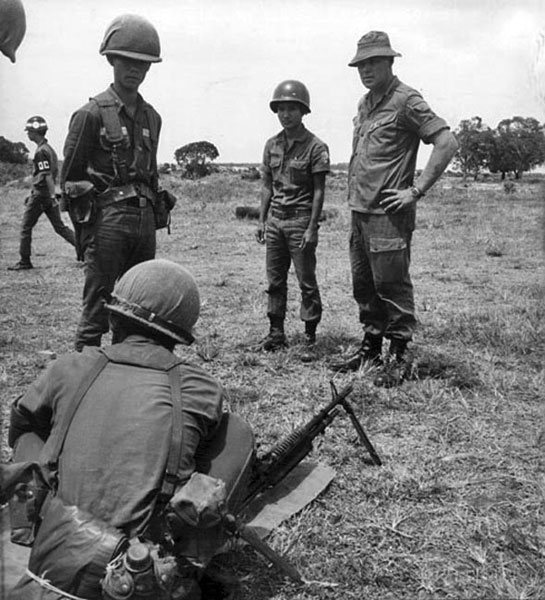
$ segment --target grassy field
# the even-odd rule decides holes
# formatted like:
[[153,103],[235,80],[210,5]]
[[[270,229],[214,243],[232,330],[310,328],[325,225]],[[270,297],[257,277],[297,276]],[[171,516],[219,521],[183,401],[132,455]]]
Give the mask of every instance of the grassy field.
[[[268,539],[276,550],[287,555],[311,584],[296,587],[249,548],[237,550],[221,562],[242,580],[238,600],[364,599],[369,600],[412,599],[541,599],[545,597],[545,423],[543,415],[545,343],[544,261],[542,232],[543,190],[540,185],[517,184],[514,193],[506,194],[499,183],[463,185],[459,179],[443,179],[420,204],[412,267],[420,326],[411,349],[412,379],[393,391],[373,387],[370,371],[356,373],[350,400],[384,463],[381,467],[370,466],[347,417],[338,418],[316,445],[312,457],[335,468],[336,476],[329,489],[305,510],[278,528]],[[290,275],[288,327],[290,348],[272,355],[252,352],[252,346],[267,333],[264,251],[254,240],[255,221],[235,219],[235,206],[258,204],[259,182],[242,181],[236,174],[219,174],[198,182],[182,182],[171,174],[163,182],[181,198],[175,210],[172,234],[158,233],[158,256],[180,261],[197,275],[203,302],[198,343],[183,351],[218,377],[229,392],[229,409],[240,413],[254,426],[262,450],[299,425],[330,400],[328,360],[354,349],[362,337],[352,296],[347,250],[349,214],[345,204],[344,177],[330,178],[325,206],[338,212],[321,226],[317,261],[325,310],[314,363],[301,362],[303,329],[298,317],[297,279]],[[79,313],[83,276],[72,250],[42,218],[34,233],[34,271],[8,274],[6,267],[17,260],[18,230],[26,190],[15,184],[1,187],[0,276],[0,375],[4,461],[9,455],[6,443],[8,407],[55,355],[70,350]],[[339,389],[354,376],[341,374],[334,379]]]

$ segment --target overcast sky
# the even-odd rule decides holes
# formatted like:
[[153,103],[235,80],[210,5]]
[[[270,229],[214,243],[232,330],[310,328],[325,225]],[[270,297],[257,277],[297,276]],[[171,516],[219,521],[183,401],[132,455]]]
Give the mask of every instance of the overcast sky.
[[191,141],[209,140],[219,148],[221,162],[260,162],[265,140],[279,130],[277,119],[267,106],[275,86],[284,79],[300,79],[310,89],[312,113],[304,119],[307,127],[329,144],[332,162],[346,162],[350,155],[352,120],[359,97],[365,92],[354,68],[347,67],[361,35],[372,29],[388,31],[393,48],[404,56],[395,60],[394,70],[401,80],[422,92],[432,108],[455,128],[462,119],[478,115],[492,128],[503,118],[519,115],[545,121],[545,99],[540,99],[541,63],[536,64],[540,37],[545,31],[545,2],[536,0],[56,0],[23,0],[27,17],[27,32],[14,65],[2,56],[0,62],[0,134],[12,141],[24,141],[33,152],[34,148],[23,132],[25,120],[32,114],[43,114],[50,124],[49,140],[61,155],[71,113],[111,83],[112,68],[97,51],[107,25],[117,15],[129,12],[145,15],[157,28],[161,38],[163,62],[152,66],[140,91],[164,118],[158,161],[172,163],[175,149]]

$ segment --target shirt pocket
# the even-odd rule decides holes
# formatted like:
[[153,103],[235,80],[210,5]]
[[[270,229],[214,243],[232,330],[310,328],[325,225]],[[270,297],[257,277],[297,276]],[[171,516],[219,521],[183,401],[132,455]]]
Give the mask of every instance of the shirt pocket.
[[307,185],[309,181],[310,175],[308,171],[308,165],[307,161],[295,159],[290,161],[289,165],[290,181],[293,185],[302,186]]
[[399,142],[399,135],[397,123],[397,114],[390,114],[372,123],[367,129],[365,137],[366,148],[368,153],[372,158],[377,157],[386,157],[391,156],[396,146]]
[[272,173],[275,174],[279,172],[281,168],[282,162],[282,156],[280,155],[271,154],[270,157],[269,162],[269,166]]

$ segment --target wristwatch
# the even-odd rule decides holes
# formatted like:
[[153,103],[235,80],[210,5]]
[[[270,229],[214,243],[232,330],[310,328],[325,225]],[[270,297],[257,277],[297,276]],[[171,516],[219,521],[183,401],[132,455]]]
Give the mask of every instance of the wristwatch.
[[410,187],[410,191],[414,199],[417,200],[426,195],[420,189],[414,185]]

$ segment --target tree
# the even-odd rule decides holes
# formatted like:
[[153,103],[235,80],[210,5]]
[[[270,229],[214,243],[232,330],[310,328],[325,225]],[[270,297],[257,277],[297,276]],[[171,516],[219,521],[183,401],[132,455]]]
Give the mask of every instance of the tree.
[[26,164],[29,152],[24,143],[20,142],[12,142],[1,136],[0,137],[0,162],[4,162],[16,164]]
[[515,179],[520,179],[523,173],[545,162],[545,142],[544,129],[535,118],[515,116],[514,118],[501,120],[494,133],[494,148],[490,157],[489,168],[492,173],[500,172],[503,180],[508,172],[514,173]]
[[211,143],[207,141],[199,141],[190,143],[177,149],[174,154],[176,161],[182,168],[183,176],[194,178],[199,178],[208,175],[212,170],[211,161],[215,160],[219,155],[217,148]]
[[494,147],[494,140],[493,131],[488,127],[483,124],[482,120],[478,115],[470,119],[462,120],[454,133],[459,144],[459,148],[454,157],[453,163],[462,173],[464,180],[471,174],[475,180],[482,169],[487,167],[491,153]]

